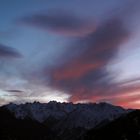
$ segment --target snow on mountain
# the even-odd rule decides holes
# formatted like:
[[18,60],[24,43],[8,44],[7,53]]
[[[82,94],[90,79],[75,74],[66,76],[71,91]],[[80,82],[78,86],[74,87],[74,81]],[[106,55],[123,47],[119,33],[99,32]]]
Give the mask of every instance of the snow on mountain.
[[63,130],[65,128],[72,128],[81,127],[88,128],[86,129],[92,128],[98,125],[103,121],[107,120],[111,121],[111,120],[115,119],[121,115],[126,113],[129,111],[120,107],[114,106],[106,103],[102,103],[96,104],[97,103],[82,104],[64,103],[60,103],[53,101],[52,101],[48,103],[38,103],[40,102],[28,103],[19,105],[13,104],[12,103],[6,106],[10,111],[14,113],[17,118],[22,118],[20,119],[29,118],[36,120],[40,122],[44,122],[45,121],[49,118],[52,118],[58,120],[58,122],[55,126],[56,129],[59,128],[61,127],[59,126],[63,126]]

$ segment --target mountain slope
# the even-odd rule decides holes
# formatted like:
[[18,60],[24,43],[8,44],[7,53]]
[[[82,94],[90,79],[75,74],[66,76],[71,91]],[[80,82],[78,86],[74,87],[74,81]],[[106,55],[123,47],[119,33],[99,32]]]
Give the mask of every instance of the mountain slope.
[[26,118],[23,120],[15,118],[13,114],[6,109],[5,107],[1,107],[0,110],[0,140],[41,140],[49,138],[50,131],[47,128],[47,127],[42,124],[39,123],[39,122],[31,120],[31,119]]
[[104,126],[99,128],[93,129],[88,132],[87,133],[84,139],[87,140],[106,140],[104,139],[111,140],[140,140],[140,110],[136,110],[115,120],[108,124]]
[[[129,115],[132,110],[126,110],[120,107],[111,105],[106,103],[92,104],[81,104],[63,103],[51,102],[46,104],[42,104],[37,102],[33,103],[28,103],[19,105],[13,104],[6,105],[0,108],[0,140],[56,140],[76,140],[91,139],[101,133],[104,133],[100,130],[109,129],[103,128],[111,124],[111,127],[114,120],[118,120],[124,116]],[[120,123],[118,127],[121,125]],[[97,139],[98,140],[98,136]]]
[[56,120],[56,122],[54,128],[57,129],[64,128],[62,129],[70,128],[68,129],[81,127],[89,129],[94,127],[102,122],[102,121],[107,120],[111,121],[111,120],[115,119],[121,115],[127,113],[128,111],[120,107],[114,106],[106,103],[92,104],[80,104],[64,103],[50,102],[46,104],[42,104],[37,102],[33,103],[28,103],[19,105],[11,104],[7,105],[6,108],[8,108],[10,111],[14,113],[17,118],[23,119],[27,117],[33,120],[35,120],[39,122],[47,122],[47,120]]

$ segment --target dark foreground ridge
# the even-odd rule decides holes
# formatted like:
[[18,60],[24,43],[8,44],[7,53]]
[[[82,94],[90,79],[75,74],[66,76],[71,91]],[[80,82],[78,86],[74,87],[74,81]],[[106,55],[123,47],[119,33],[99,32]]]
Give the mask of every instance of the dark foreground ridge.
[[1,107],[0,110],[0,140],[40,140],[47,139],[47,137],[50,132],[47,128],[47,127],[40,123],[36,121],[32,120],[28,118],[27,118],[23,120],[15,118],[14,114],[12,113],[4,107]]
[[136,110],[124,116],[119,118],[108,124],[100,128],[93,129],[88,131],[85,138],[87,140],[140,140],[140,110]]
[[106,103],[94,104],[82,104],[62,103],[52,102],[45,104],[38,103],[28,103],[19,105],[11,104],[1,107],[0,108],[0,140],[106,140],[104,139],[111,140],[140,140],[140,110],[126,110],[120,107],[111,105]]

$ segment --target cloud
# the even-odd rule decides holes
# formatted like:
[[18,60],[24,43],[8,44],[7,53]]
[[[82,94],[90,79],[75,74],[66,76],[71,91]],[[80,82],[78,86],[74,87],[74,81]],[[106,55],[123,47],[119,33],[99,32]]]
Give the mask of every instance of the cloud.
[[25,91],[17,90],[6,90],[4,91],[16,93],[21,93]]
[[53,88],[69,93],[72,96],[69,100],[74,102],[82,100],[90,99],[93,96],[98,96],[104,94],[110,94],[107,92],[110,92],[113,86],[112,81],[113,76],[109,74],[106,70],[106,67],[109,63],[115,56],[119,48],[124,42],[128,40],[130,33],[125,27],[125,26],[119,18],[115,18],[107,21],[103,24],[94,32],[81,39],[75,44],[72,45],[74,45],[73,50],[74,51],[78,49],[80,53],[76,56],[70,59],[64,58],[68,61],[65,63],[58,67],[51,69],[50,76],[50,86]]
[[[110,62],[115,58],[119,50],[125,42],[127,42],[132,32],[134,29],[132,23],[136,22],[135,11],[135,7],[131,5],[137,1],[131,2],[127,0],[123,2],[121,0],[115,1],[110,0],[103,4],[104,0],[98,1],[93,1],[91,0],[87,7],[85,0],[83,5],[80,0],[81,10],[76,6],[76,10],[67,11],[63,10],[46,11],[46,13],[34,14],[20,18],[17,22],[21,25],[33,27],[45,31],[45,34],[39,34],[39,38],[33,36],[31,31],[31,36],[30,41],[25,42],[30,44],[24,44],[27,46],[22,50],[26,50],[30,56],[24,60],[17,63],[11,63],[4,62],[1,74],[3,78],[0,85],[2,89],[11,89],[6,91],[9,97],[13,96],[14,100],[21,102],[38,100],[43,102],[56,99],[56,100],[77,102],[82,101],[107,101],[114,104],[126,106],[128,105],[130,94],[140,90],[140,86],[136,84],[137,79],[131,79],[131,82],[129,81],[114,83],[115,79],[118,75],[107,70],[108,66],[112,65]],[[4,57],[5,58],[9,57],[16,58],[21,56],[17,50],[1,45],[0,46],[0,58]],[[57,40],[55,36],[51,36],[48,32],[60,35]],[[136,98],[132,98],[134,103],[139,96],[135,95]],[[22,36],[26,40],[24,33],[26,32],[26,27]],[[37,38],[37,43],[30,43]],[[26,49],[31,44],[32,48]],[[13,75],[15,78],[8,79]],[[20,40],[19,38],[19,43],[24,43]],[[65,47],[63,43],[68,43]],[[32,59],[32,54],[34,54],[34,59]],[[46,37],[50,35],[49,40]],[[135,5],[139,7],[139,3]],[[87,18],[83,17],[87,14]],[[40,47],[35,46],[39,44]],[[129,83],[134,82],[133,85]],[[63,6],[59,9],[63,9]],[[62,38],[66,36],[68,38]],[[58,47],[62,45],[64,47]],[[39,39],[44,38],[43,40]]]
[[55,10],[54,12],[50,11],[49,11],[45,14],[40,14],[34,15],[27,17],[25,17],[19,20],[19,22],[24,24],[33,26],[39,28],[43,30],[48,30],[55,33],[63,35],[72,36],[84,36],[91,33],[92,32],[96,30],[96,26],[95,22],[89,21],[88,19],[84,19],[77,16],[73,13],[71,11],[71,14],[66,11],[58,10],[60,11]]
[[17,50],[7,46],[0,44],[0,58],[10,58],[8,57],[13,58],[18,58],[22,56]]
[[8,102],[4,99],[0,97],[0,106],[1,106],[6,103]]

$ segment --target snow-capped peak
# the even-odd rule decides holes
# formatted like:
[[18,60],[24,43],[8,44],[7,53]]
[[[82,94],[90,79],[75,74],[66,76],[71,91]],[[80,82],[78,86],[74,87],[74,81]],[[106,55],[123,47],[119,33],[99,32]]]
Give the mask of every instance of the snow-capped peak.
[[20,119],[29,118],[36,120],[40,122],[44,122],[45,121],[49,118],[52,118],[58,120],[58,123],[55,125],[56,129],[59,124],[59,126],[63,124],[63,128],[83,127],[88,128],[92,128],[101,123],[102,121],[107,120],[112,120],[118,117],[123,114],[128,112],[128,111],[120,107],[114,106],[106,103],[102,103],[96,104],[97,103],[82,104],[64,103],[60,103],[53,101],[52,101],[48,103],[41,103],[37,102],[31,103],[22,104],[18,105],[14,104],[10,104],[6,106],[10,111],[14,113],[17,118],[22,118]]

